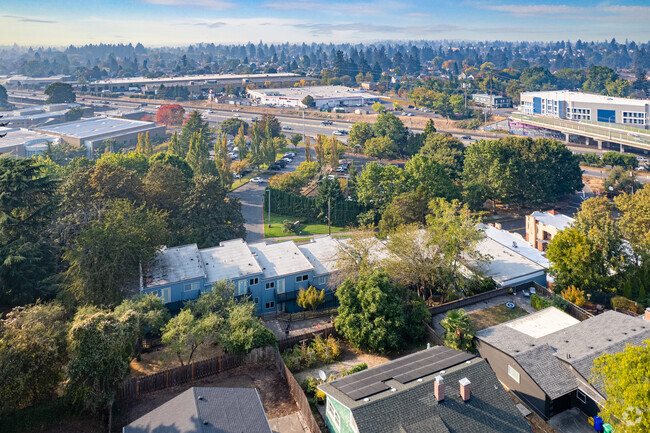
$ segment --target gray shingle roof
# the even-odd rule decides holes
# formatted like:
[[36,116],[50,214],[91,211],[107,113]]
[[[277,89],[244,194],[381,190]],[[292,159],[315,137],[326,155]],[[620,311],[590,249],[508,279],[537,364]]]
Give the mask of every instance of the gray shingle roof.
[[[580,387],[583,382],[572,371],[579,373],[585,380],[589,380],[594,359],[605,353],[616,353],[622,351],[627,344],[640,345],[644,339],[650,339],[650,324],[638,317],[633,317],[614,311],[610,311],[537,338],[532,337],[513,328],[513,323],[519,320],[529,318],[547,310],[543,310],[533,315],[480,331],[476,336],[481,340],[500,350],[514,358],[546,393],[550,398],[556,398]],[[593,384],[602,395],[602,389],[599,384]]]
[[[350,408],[360,433],[531,433],[531,428],[515,407],[514,402],[510,399],[486,361],[479,358],[474,358],[468,361],[429,375],[403,385],[395,380],[390,380],[386,383],[397,390],[383,392],[370,397],[368,401],[360,400],[352,400],[330,383],[322,384],[319,388],[342,404]],[[445,379],[445,399],[439,403],[435,400],[434,391],[435,378],[439,373]],[[471,399],[466,403],[460,398],[459,380],[466,377],[471,381]]]
[[193,387],[167,402],[123,428],[123,433],[240,433],[245,432],[272,433],[259,397],[255,388],[228,388],[206,387]]

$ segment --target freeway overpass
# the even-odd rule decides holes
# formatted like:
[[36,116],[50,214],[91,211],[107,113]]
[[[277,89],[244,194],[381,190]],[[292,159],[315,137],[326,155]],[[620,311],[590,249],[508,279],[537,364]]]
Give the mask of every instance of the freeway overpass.
[[616,124],[607,124],[602,122],[586,121],[575,121],[560,119],[550,118],[534,115],[529,115],[518,113],[513,113],[509,116],[511,121],[527,125],[553,130],[565,134],[568,142],[569,135],[574,136],[584,137],[587,145],[591,144],[596,145],[600,151],[605,143],[606,146],[616,145],[621,152],[624,152],[626,148],[630,148],[634,149],[635,153],[650,153],[650,130],[646,130],[638,128]]

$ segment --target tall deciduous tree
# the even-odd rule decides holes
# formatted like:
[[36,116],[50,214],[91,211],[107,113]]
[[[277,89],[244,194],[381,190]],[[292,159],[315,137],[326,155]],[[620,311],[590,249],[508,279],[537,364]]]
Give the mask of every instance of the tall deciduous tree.
[[373,137],[373,132],[372,125],[367,122],[360,122],[353,124],[349,134],[348,142],[352,145],[357,146],[363,148],[368,140]]
[[173,155],[184,157],[186,156],[186,152],[184,155],[183,153],[181,145],[179,141],[178,133],[174,132],[172,135],[168,149],[168,154]]
[[163,104],[157,111],[155,117],[155,122],[169,126],[174,126],[181,125],[183,121],[185,115],[185,111],[183,107],[177,104]]
[[206,142],[206,147],[212,140],[212,134],[210,130],[208,122],[203,120],[201,113],[195,110],[190,115],[185,121],[182,127],[179,139],[181,152],[179,156],[185,156],[189,154],[190,142],[197,133],[201,135],[202,139]]
[[76,96],[71,85],[66,83],[59,82],[55,82],[47,86],[44,92],[48,97],[46,101],[47,104],[68,103],[75,102]]
[[115,200],[107,203],[107,207],[100,219],[94,222],[79,234],[72,245],[65,251],[64,258],[70,263],[66,273],[68,287],[80,303],[89,303],[97,305],[114,305],[121,302],[126,283],[139,275],[139,265],[148,263],[155,255],[158,248],[165,243],[168,237],[165,214],[134,206],[131,202],[124,200]]
[[647,409],[650,405],[650,385],[648,381],[648,365],[650,365],[650,340],[646,340],[640,345],[628,345],[623,351],[612,354],[605,354],[594,360],[591,381],[602,384],[604,392],[607,396],[601,411],[599,415],[616,429],[628,433],[642,433],[650,431],[650,413]]
[[373,125],[373,135],[376,137],[388,137],[394,142],[400,152],[406,147],[408,132],[401,120],[392,113],[381,113],[377,118],[376,122]]
[[365,154],[372,157],[378,158],[379,160],[391,158],[396,156],[399,150],[397,145],[390,137],[386,136],[380,136],[371,138],[365,142]]
[[0,380],[0,416],[27,406],[31,406],[50,401],[57,397],[57,390],[63,378],[63,368],[67,358],[66,336],[68,327],[65,310],[61,305],[54,303],[45,304],[38,303],[24,307],[18,307],[9,312],[4,319],[0,321],[0,376],[4,379]]
[[210,157],[207,143],[201,133],[194,133],[191,139],[186,159],[193,171],[195,175],[208,175],[216,173],[216,170],[214,165],[209,158]]

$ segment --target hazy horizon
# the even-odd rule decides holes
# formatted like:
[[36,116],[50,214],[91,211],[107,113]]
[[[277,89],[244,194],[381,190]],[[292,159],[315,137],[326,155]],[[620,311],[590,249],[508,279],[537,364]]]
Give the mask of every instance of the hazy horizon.
[[333,2],[302,0],[246,0],[242,1],[220,0],[62,0],[54,2],[31,0],[6,0],[0,13],[0,45],[59,47],[105,43],[140,43],[149,47],[181,47],[198,43],[237,44],[263,41],[267,43],[360,43],[414,41],[424,40],[542,42],[566,40],[601,41],[615,38],[620,41],[627,39],[642,42],[650,40],[650,6],[640,0],[626,0],[615,3],[578,0],[572,2],[507,0],[489,2],[469,0],[413,1],[407,4],[393,0]]

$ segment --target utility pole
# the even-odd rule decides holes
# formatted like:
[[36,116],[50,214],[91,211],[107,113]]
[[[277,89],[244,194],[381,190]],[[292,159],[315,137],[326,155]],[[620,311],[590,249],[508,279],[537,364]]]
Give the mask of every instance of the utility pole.
[[271,190],[269,186],[268,191],[268,213],[268,227],[271,228]]
[[328,235],[332,236],[331,235],[331,197],[328,197]]

